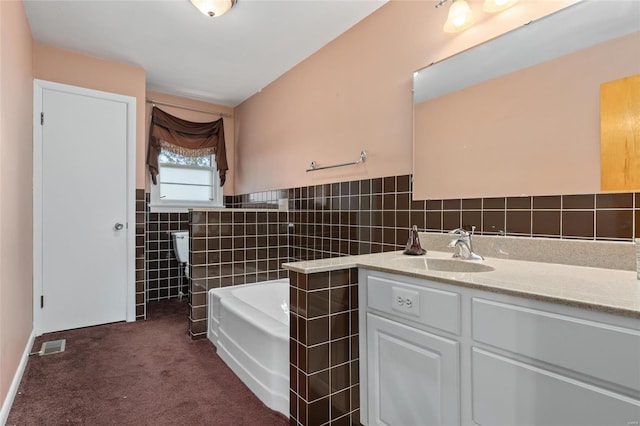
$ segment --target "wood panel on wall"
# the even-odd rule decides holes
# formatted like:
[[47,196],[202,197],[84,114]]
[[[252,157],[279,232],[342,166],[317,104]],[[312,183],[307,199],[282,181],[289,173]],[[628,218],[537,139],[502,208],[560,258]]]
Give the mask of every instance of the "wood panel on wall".
[[635,190],[640,189],[640,74],[601,84],[600,96],[601,118],[601,190],[606,191]]

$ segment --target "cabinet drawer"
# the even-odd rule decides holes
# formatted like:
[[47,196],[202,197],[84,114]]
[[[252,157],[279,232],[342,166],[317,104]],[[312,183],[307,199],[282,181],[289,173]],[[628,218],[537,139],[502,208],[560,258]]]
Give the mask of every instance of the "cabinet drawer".
[[640,392],[640,335],[639,331],[518,306],[474,298],[472,302],[473,340],[486,344],[626,387]]
[[636,424],[640,419],[640,401],[635,400],[606,390],[504,357],[475,348],[472,352],[472,399],[473,421],[479,425],[555,425],[559,426],[580,425],[623,425]]
[[455,334],[460,334],[460,295],[457,293],[409,284],[404,282],[369,276],[367,282],[367,303],[368,307],[402,318]]

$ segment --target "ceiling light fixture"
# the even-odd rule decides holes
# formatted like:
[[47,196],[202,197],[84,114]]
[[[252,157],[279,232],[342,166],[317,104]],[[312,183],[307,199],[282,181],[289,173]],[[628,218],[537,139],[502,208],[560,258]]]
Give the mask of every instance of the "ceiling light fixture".
[[[443,30],[449,33],[463,31],[475,23],[475,18],[469,6],[465,0],[454,0],[450,7],[447,20],[444,25]],[[438,7],[441,3],[435,6]]]
[[[475,23],[476,19],[468,4],[465,0],[453,0],[449,10],[448,17],[443,29],[445,32],[452,33],[464,31]],[[520,0],[485,0],[483,4],[483,11],[489,13],[494,13],[503,11],[515,5]],[[444,5],[449,0],[438,0],[435,7],[438,8]]]
[[190,0],[193,5],[204,14],[211,17],[217,17],[221,16],[230,10],[237,2],[237,0]]
[[509,8],[516,4],[519,0],[485,0],[483,6],[483,11],[490,13],[500,12]]

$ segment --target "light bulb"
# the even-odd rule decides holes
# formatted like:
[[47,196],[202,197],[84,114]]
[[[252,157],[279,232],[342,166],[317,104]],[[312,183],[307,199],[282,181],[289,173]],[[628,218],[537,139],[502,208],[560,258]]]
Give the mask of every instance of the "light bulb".
[[493,13],[502,11],[507,9],[511,7],[516,4],[519,0],[485,0],[483,6],[483,10],[486,12]]
[[445,23],[443,30],[446,32],[460,32],[470,27],[475,22],[475,18],[469,6],[465,0],[455,0],[452,4],[450,8],[447,21]]

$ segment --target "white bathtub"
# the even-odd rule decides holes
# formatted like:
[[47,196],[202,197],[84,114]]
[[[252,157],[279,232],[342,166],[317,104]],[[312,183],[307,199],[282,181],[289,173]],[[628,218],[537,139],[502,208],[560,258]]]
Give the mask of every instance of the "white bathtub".
[[289,410],[289,279],[276,280],[209,290],[209,305],[208,337],[216,347],[219,356],[265,405],[288,416]]

